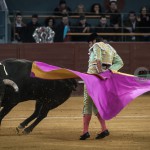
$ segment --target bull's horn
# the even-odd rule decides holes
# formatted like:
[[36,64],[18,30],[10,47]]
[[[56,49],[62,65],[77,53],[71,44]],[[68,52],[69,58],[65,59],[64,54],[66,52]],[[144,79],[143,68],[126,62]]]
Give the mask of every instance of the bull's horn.
[[16,93],[17,92],[19,91],[18,85],[13,81],[9,79],[3,79],[3,81],[5,85],[9,85],[13,87]]

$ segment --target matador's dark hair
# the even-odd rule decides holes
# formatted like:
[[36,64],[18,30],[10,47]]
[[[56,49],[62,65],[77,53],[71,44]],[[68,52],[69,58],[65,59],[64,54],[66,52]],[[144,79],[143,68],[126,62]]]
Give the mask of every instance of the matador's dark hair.
[[96,42],[99,42],[103,40],[104,39],[100,36],[97,36],[99,35],[95,32],[91,34],[90,35],[88,38],[87,42],[92,42],[90,41],[96,40]]

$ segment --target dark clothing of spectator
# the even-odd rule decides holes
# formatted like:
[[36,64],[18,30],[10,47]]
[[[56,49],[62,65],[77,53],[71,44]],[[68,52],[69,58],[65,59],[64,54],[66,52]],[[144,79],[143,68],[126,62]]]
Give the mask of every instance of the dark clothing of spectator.
[[142,17],[141,15],[140,19],[141,17],[141,21],[139,21],[139,27],[141,27],[140,30],[141,31],[144,33],[150,32],[149,31],[148,27],[150,27],[150,18],[148,21],[146,17]]
[[[122,41],[122,37],[123,38],[121,35],[113,35],[111,36],[110,37],[110,41],[116,41],[114,42]],[[111,33],[122,33],[122,29],[121,28],[117,28],[113,27],[112,29],[111,27]]]
[[110,26],[112,26],[117,23],[120,25],[121,25],[121,15],[118,10],[117,2],[115,1],[110,1],[109,4],[109,8],[107,12],[105,13],[109,13],[108,14],[110,17]]
[[86,27],[90,27],[90,24],[86,23],[85,22],[84,28],[81,23],[79,23],[76,25],[77,29],[76,27],[76,32],[83,33],[83,31]]
[[23,42],[25,42],[27,37],[26,34],[26,25],[24,24],[20,25],[22,26],[17,26],[15,23],[12,27],[11,32],[12,38],[11,36],[12,41]]
[[[82,14],[79,18],[79,20],[75,26],[74,28],[74,32],[81,33],[89,33],[90,32],[90,28],[91,26],[87,21],[85,16],[83,15]],[[87,36],[85,35],[79,35],[81,36],[77,36],[73,37],[73,40],[78,41],[87,41]]]
[[[140,19],[140,21],[138,21],[139,27],[139,32],[142,33],[150,33],[150,16],[145,16],[144,18],[141,14]],[[143,36],[140,36],[140,41],[150,41],[150,36],[145,36],[147,35]]]
[[[110,27],[108,25],[102,26],[100,23],[97,27],[96,25],[95,32],[98,33],[110,33],[111,31]],[[101,35],[101,37],[105,40],[110,41],[110,38],[112,38],[108,35]]]
[[110,18],[109,20],[110,22],[110,26],[113,26],[115,23],[119,23],[121,26],[121,15],[117,10],[114,12],[113,12],[111,10],[107,11],[107,12]]
[[[125,28],[124,32],[127,33],[139,33],[139,24],[136,20],[133,24],[131,21],[127,21],[125,24]],[[132,36],[126,36],[125,39],[127,41],[139,41],[139,36],[135,36],[131,35]]]
[[66,1],[64,0],[60,0],[59,5],[59,6],[54,9],[54,14],[57,15],[61,16],[62,15],[69,15],[71,11],[71,10],[67,5]]
[[32,35],[33,35],[34,32],[37,27],[40,27],[40,24],[38,22],[34,24],[32,23],[34,22],[31,22],[27,24],[27,37],[28,37],[26,42],[32,43],[35,42],[35,41]]
[[[86,22],[84,26],[80,22],[78,24],[74,26],[73,31],[77,33],[88,33],[88,31],[85,31],[86,30],[86,28],[90,28],[91,25]],[[85,35],[74,36],[74,37],[72,37],[72,39],[73,41],[87,41],[87,36]],[[85,32],[84,31],[85,31]]]
[[63,24],[65,23],[61,22],[56,28],[55,31],[55,35],[54,42],[63,42],[69,40],[70,40],[70,36],[66,35],[64,38],[65,27],[69,28],[68,29],[68,31],[67,31],[68,33],[70,29],[69,26]]
[[54,10],[54,14],[60,16],[66,14],[70,14],[71,13],[71,9],[68,7],[66,7],[66,8],[62,10],[58,7],[57,6]]
[[17,12],[14,19],[14,23],[12,24],[11,33],[11,40],[15,42],[25,42],[26,38],[26,25],[23,21],[23,18],[21,13],[19,12]]

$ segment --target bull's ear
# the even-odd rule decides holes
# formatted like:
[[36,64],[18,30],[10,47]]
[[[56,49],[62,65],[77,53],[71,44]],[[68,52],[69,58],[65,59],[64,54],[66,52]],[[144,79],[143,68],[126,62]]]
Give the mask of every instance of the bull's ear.
[[9,79],[3,79],[4,84],[6,85],[10,85],[12,88],[13,86],[13,88],[15,91],[16,92],[20,91],[19,90],[18,85],[13,81]]

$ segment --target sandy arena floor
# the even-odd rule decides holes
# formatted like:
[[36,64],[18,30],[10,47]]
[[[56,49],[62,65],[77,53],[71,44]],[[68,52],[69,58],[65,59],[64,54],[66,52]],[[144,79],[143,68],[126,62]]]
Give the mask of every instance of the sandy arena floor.
[[82,101],[83,97],[71,97],[69,100],[59,107],[49,112],[48,117],[43,120],[33,131],[30,135],[17,135],[15,129],[18,125],[21,122],[33,112],[34,108],[34,101],[30,101],[21,103],[10,112],[5,118],[2,123],[0,130],[0,150],[5,150],[9,149],[14,150],[105,150],[109,149],[120,150],[150,150],[150,95],[146,95],[138,98],[132,102],[116,117],[106,122],[110,131],[110,136],[107,137],[101,140],[96,140],[94,139],[96,135],[100,129],[99,124],[95,116],[91,119],[90,130],[91,138],[85,141],[80,141],[79,138],[82,132],[82,107],[83,103]]

